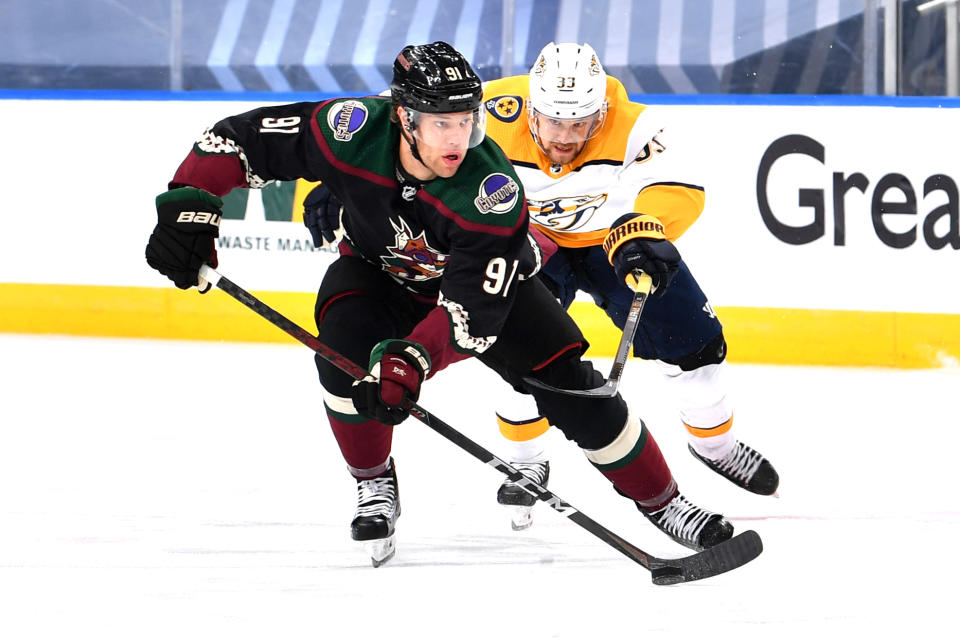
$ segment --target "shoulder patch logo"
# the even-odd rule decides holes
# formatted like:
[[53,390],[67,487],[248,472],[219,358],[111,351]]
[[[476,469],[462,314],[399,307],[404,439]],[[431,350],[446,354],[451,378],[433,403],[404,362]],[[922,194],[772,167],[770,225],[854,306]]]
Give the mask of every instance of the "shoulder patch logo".
[[334,138],[339,141],[349,142],[355,133],[361,129],[367,120],[368,114],[366,107],[360,102],[355,100],[347,100],[334,105],[327,114],[327,121],[328,125],[334,133]]
[[491,213],[498,214],[506,213],[513,209],[518,200],[519,186],[511,177],[501,173],[494,173],[484,178],[479,187],[478,197],[474,199],[475,207],[483,214]]
[[499,120],[507,123],[514,122],[519,116],[522,110],[523,102],[521,96],[515,95],[496,96],[486,101],[485,105],[489,113]]

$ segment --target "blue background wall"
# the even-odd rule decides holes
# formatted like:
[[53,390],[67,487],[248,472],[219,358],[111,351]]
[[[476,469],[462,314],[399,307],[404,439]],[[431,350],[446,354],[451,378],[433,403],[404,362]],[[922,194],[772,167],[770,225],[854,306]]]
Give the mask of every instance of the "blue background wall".
[[[445,39],[466,54],[484,80],[502,76],[503,3],[498,0],[5,0],[0,6],[0,88],[70,88],[256,91],[378,92],[387,86],[393,57],[405,44]],[[541,47],[551,40],[587,41],[597,49],[608,71],[620,77],[630,93],[791,93],[814,94],[861,93],[863,88],[863,0],[515,0],[513,73],[526,72]],[[943,94],[943,11],[919,15],[913,2],[904,3],[904,95]]]

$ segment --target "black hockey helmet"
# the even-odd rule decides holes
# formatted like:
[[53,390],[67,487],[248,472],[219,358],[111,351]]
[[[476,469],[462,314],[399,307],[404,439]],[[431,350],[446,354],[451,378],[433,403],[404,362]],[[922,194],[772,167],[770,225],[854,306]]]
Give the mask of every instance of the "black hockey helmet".
[[412,136],[409,141],[415,158],[420,159],[416,138],[421,119],[432,114],[471,112],[472,123],[468,145],[470,149],[481,143],[485,135],[485,119],[486,111],[482,106],[482,83],[463,55],[446,42],[438,41],[430,44],[406,46],[398,55],[394,63],[394,76],[391,85],[391,94],[395,112],[397,105],[403,109],[408,122],[404,127]]
[[391,94],[394,102],[407,108],[424,113],[446,113],[470,111],[480,108],[482,101],[482,83],[463,55],[446,42],[438,41],[430,44],[406,46],[398,55],[393,66],[393,79],[391,83]]

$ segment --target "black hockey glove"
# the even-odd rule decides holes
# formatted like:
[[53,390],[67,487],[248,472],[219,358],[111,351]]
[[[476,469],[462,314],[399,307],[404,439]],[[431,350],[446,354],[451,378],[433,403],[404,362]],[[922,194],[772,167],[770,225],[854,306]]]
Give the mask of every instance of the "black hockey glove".
[[340,217],[342,210],[342,203],[322,182],[312,190],[305,198],[303,220],[304,224],[311,234],[315,248],[320,248],[326,244],[331,245],[339,239],[337,231],[340,227]]
[[618,277],[625,281],[629,286],[633,278],[628,278],[633,271],[640,270],[650,275],[653,283],[652,296],[659,297],[664,294],[678,269],[681,256],[673,244],[665,237],[663,225],[653,216],[635,213],[629,213],[619,218],[612,226],[603,243],[610,263],[614,268]]
[[418,400],[420,387],[430,370],[430,358],[424,347],[419,344],[404,340],[390,339],[378,343],[371,352],[369,374],[362,379],[354,382],[352,389],[352,397],[354,405],[360,415],[388,425],[395,425],[403,421],[409,414],[408,404]]
[[187,289],[198,284],[200,266],[205,263],[217,267],[217,258],[214,240],[218,237],[222,203],[220,198],[200,189],[192,187],[181,187],[163,193],[156,198],[158,221],[147,243],[145,254],[147,263],[152,267],[173,281],[178,288]]

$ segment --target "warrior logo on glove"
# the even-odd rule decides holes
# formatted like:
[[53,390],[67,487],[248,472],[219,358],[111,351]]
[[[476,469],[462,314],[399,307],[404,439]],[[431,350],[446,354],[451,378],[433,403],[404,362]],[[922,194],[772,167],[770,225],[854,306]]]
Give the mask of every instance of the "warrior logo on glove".
[[610,257],[622,243],[630,239],[639,238],[662,240],[666,239],[664,226],[654,217],[640,214],[626,222],[612,228],[603,242],[603,248]]
[[663,224],[656,218],[649,215],[634,213],[628,213],[617,220],[612,226],[603,243],[609,261],[620,279],[624,280],[632,288],[633,275],[634,271],[642,271],[651,277],[653,285],[651,296],[656,297],[662,296],[679,269],[680,255],[671,242],[666,239]]

